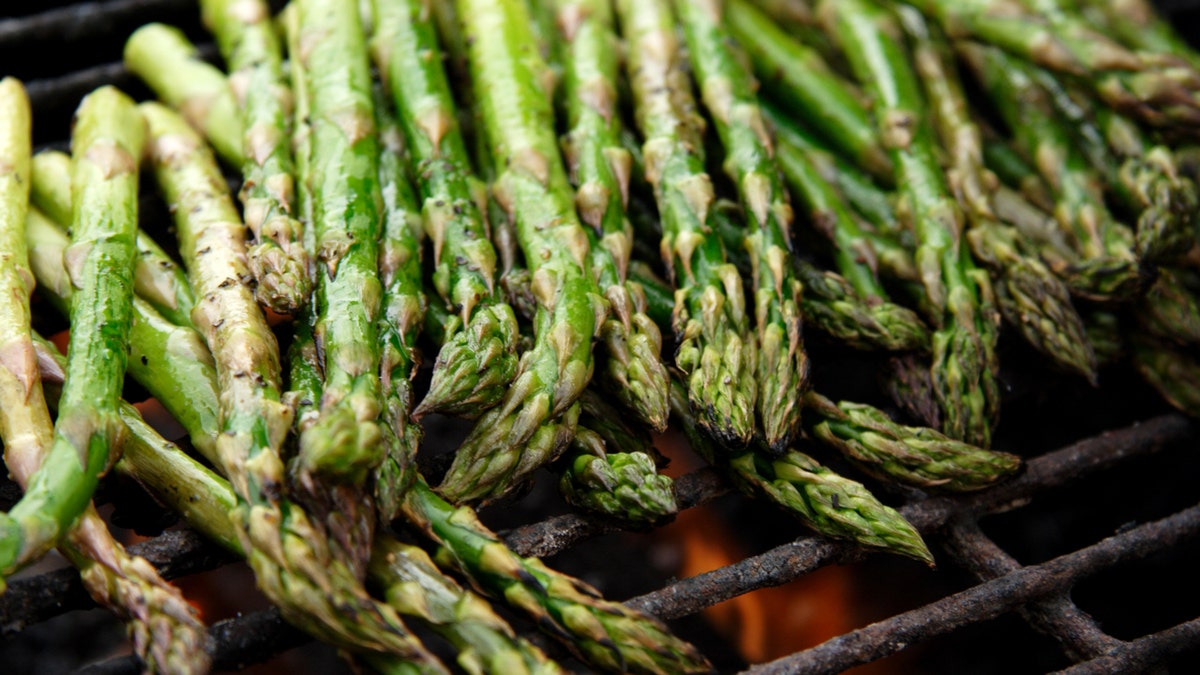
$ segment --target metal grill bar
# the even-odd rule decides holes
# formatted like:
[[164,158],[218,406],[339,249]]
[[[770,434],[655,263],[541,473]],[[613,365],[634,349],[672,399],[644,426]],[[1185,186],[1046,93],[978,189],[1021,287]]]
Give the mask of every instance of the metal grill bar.
[[1112,673],[1131,673],[1145,671],[1157,665],[1165,659],[1196,647],[1200,642],[1200,617],[1162,631],[1120,645],[1104,656],[1059,671],[1054,675],[1108,675]]
[[[900,511],[922,533],[933,532],[955,517],[1008,510],[1026,502],[1033,493],[1063,485],[1085,474],[1104,469],[1134,456],[1153,453],[1170,443],[1187,438],[1193,433],[1193,425],[1180,415],[1164,415],[1140,424],[1087,439],[1030,461],[1024,474],[1009,482],[968,497],[946,497],[926,499],[903,507]],[[815,538],[803,538],[717,570],[679,581],[663,589],[632,599],[628,605],[666,619],[677,618],[762,587],[781,585],[827,564],[848,562],[862,556],[864,552],[851,546]]]
[[182,13],[192,14],[196,12],[195,0],[115,0],[110,2],[90,2],[73,5],[24,17],[0,20],[0,43],[10,48],[40,42],[61,43],[108,34],[131,23],[135,24],[151,14]]
[[[213,656],[212,665],[214,671],[236,671],[266,660],[276,654],[310,642],[312,638],[287,623],[276,608],[265,610],[221,621],[211,626],[208,631],[209,641],[208,651]],[[77,675],[135,675],[144,672],[145,667],[138,657],[130,655],[101,662],[79,670]]]
[[1030,566],[919,608],[840,636],[815,647],[772,662],[751,668],[747,672],[756,675],[808,673],[815,674],[835,673],[894,654],[911,645],[952,631],[965,625],[996,617],[1027,602],[1056,593],[1092,573],[1164,550],[1200,533],[1200,506],[1195,506],[1176,514],[1106,539],[1094,545],[1035,566]]
[[[1056,639],[1072,661],[1081,661],[1102,655],[1121,645],[1121,641],[1104,633],[1093,618],[1081,610],[1071,601],[1068,590],[1064,589],[1061,593],[1018,609],[1022,617],[1035,629]],[[974,520],[957,523],[951,527],[944,545],[950,555],[982,581],[999,578],[1022,569],[1021,565],[983,533]]]

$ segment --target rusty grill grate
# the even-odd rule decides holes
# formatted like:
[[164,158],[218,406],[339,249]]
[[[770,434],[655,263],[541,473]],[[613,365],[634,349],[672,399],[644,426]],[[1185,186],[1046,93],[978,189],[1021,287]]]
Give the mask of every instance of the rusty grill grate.
[[[1090,394],[1075,402],[1057,400],[1064,390],[1040,391],[1017,376],[1011,378],[1018,420],[1007,422],[997,443],[1029,458],[1027,471],[1012,481],[972,496],[926,498],[914,492],[897,496],[902,512],[930,541],[941,545],[940,565],[969,572],[958,591],[777,660],[752,667],[752,673],[833,673],[883,658],[920,643],[938,640],[999,616],[1014,613],[1053,641],[1075,673],[1142,672],[1182,658],[1200,659],[1200,617],[1143,622],[1156,628],[1121,639],[1072,601],[1072,589],[1089,578],[1110,576],[1115,568],[1156,556],[1173,555],[1171,581],[1187,596],[1200,528],[1200,504],[1200,489],[1196,488],[1195,452],[1200,430],[1193,422],[1142,401],[1126,406],[1131,390],[1108,386],[1104,400]],[[56,0],[0,10],[0,61],[8,72],[26,80],[35,111],[35,144],[60,145],[78,99],[97,85],[112,83],[142,97],[148,94],[119,64],[122,40],[136,27],[153,19],[178,24],[202,44],[209,40],[197,22],[194,0],[118,0],[72,4]],[[689,616],[717,603],[761,588],[786,584],[825,566],[855,563],[866,557],[861,549],[828,540],[803,536],[710,572],[677,581],[629,600],[626,604],[668,620]],[[0,630],[14,642],[32,625],[94,606],[72,569],[62,569],[13,581],[0,600]],[[236,670],[307,642],[309,638],[287,625],[273,609],[218,622],[210,628],[217,670]],[[1022,565],[1016,557],[1037,558],[1043,551],[1008,552],[1015,542],[992,540],[979,523],[990,516],[1014,520],[1009,529],[1036,528],[1045,511],[1026,507],[1036,498],[1068,502],[1069,526],[1082,532],[1068,541],[1078,549],[1057,553],[1036,564]],[[190,530],[172,530],[131,547],[172,580],[195,575],[233,562],[229,555]],[[614,529],[575,515],[560,515],[507,531],[507,543],[522,555],[554,556]],[[715,501],[730,489],[712,469],[700,469],[677,481],[681,509]],[[86,667],[88,673],[133,673],[141,667],[134,657],[120,657]],[[1162,2],[1181,25],[1200,17],[1200,2]],[[1044,429],[1054,418],[1038,407],[1062,405],[1067,422],[1050,433]],[[1035,457],[1023,449],[1052,447],[1060,439],[1084,439]],[[1153,503],[1149,509],[1127,509],[1112,517],[1112,502]],[[1180,471],[1180,475],[1161,484],[1146,481],[1146,473]],[[1098,490],[1075,489],[1106,475]],[[1142,522],[1114,528],[1129,513]],[[14,498],[0,485],[0,506]],[[1133,422],[1115,431],[1095,433],[1099,428]],[[1021,645],[991,644],[992,649],[1013,649]],[[1146,470],[1153,454],[1163,461]],[[1093,511],[1105,511],[1105,517],[1089,520]],[[216,56],[210,42],[203,49]],[[1180,491],[1164,497],[1162,489]]]

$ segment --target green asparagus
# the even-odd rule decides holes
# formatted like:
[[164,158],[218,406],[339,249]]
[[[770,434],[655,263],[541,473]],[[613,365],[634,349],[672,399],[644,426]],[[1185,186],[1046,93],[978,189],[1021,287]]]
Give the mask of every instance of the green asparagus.
[[1063,75],[1076,77],[1110,106],[1156,127],[1174,127],[1193,132],[1200,124],[1200,74],[1185,62],[1167,54],[1131,51],[1087,26],[1086,21],[1075,13],[1063,11],[1057,0],[1038,0],[1023,3],[994,0],[917,0],[913,4],[937,19],[952,39],[975,39],[998,47],[1016,56]]
[[551,104],[536,78],[545,68],[529,34],[529,18],[520,0],[464,0],[458,3],[459,17],[468,36],[473,89],[495,171],[493,195],[514,227],[532,275],[532,289],[538,302],[534,346],[521,357],[516,378],[499,405],[484,414],[457,452],[454,462],[438,489],[442,495],[454,502],[494,499],[513,488],[534,470],[558,456],[569,439],[579,410],[573,405],[592,376],[591,342],[608,307],[590,272],[588,237],[576,216],[571,191],[554,136]]
[[456,119],[450,86],[439,58],[432,57],[440,52],[428,0],[374,0],[376,28],[371,41],[374,62],[391,91],[412,160],[422,200],[421,209],[427,233],[433,243],[434,285],[442,302],[453,311],[435,366],[429,392],[414,412],[417,419],[432,411],[475,417],[499,402],[517,372],[516,344],[518,331],[515,315],[496,285],[496,253],[488,237],[488,225],[479,204],[481,188],[473,177],[467,152]]
[[930,428],[905,426],[895,423],[879,410],[870,406],[842,401],[837,404],[813,391],[806,394],[805,406],[812,410],[805,427],[813,436],[844,454],[866,472],[885,480],[894,480],[917,487],[942,491],[961,492],[981,489],[1013,474],[1021,467],[1019,458],[1007,453],[985,450],[950,438]]
[[[134,275],[134,292],[148,302],[163,317],[180,326],[191,327],[191,313],[195,300],[184,271],[170,257],[145,231],[138,229],[136,243],[138,253]],[[63,152],[47,150],[38,153],[33,157],[30,202],[63,227],[71,223],[71,158]]]
[[1029,343],[1067,369],[1096,382],[1096,362],[1081,319],[1070,301],[1069,289],[1022,241],[1016,229],[1000,222],[992,206],[993,195],[998,179],[984,167],[982,134],[971,118],[967,100],[949,46],[941,36],[930,29],[921,15],[911,8],[901,8],[900,16],[913,43],[914,64],[934,113],[937,131],[949,157],[948,183],[965,211],[968,224],[967,239],[976,258],[990,272],[998,308],[1009,324],[1017,328]]
[[[115,459],[113,446],[118,436],[117,405],[128,355],[137,214],[137,174],[145,130],[131,100],[113,87],[103,87],[88,95],[80,105],[72,137],[73,237],[62,258],[75,291],[71,300],[71,331],[67,374],[53,438],[39,468],[30,475],[24,496],[0,521],[0,580],[41,555],[57,542],[89,504],[100,476]],[[30,112],[11,95],[4,103],[6,139],[27,138]],[[0,163],[14,168],[27,204],[30,159],[27,141],[23,152],[19,140],[4,140],[5,150],[13,155]]]
[[845,0],[841,2],[822,2],[820,10],[849,58],[854,70],[871,94],[880,137],[891,154],[896,174],[896,184],[904,197],[919,244],[916,259],[930,304],[939,312],[940,323],[934,335],[931,374],[934,394],[941,409],[942,430],[948,435],[986,448],[990,444],[991,427],[998,412],[999,396],[995,358],[996,325],[986,276],[976,269],[967,247],[962,245],[963,219],[959,206],[951,196],[933,149],[933,136],[916,77],[902,44],[901,31],[891,15],[864,0]]
[[[382,311],[379,320],[379,333],[382,345],[381,376],[386,456],[376,475],[376,492],[381,522],[389,522],[397,517],[402,493],[407,488],[404,477],[405,468],[422,440],[420,425],[411,417],[415,398],[412,381],[419,361],[415,343],[425,318],[426,299],[423,288],[421,263],[422,225],[416,198],[411,189],[405,165],[407,157],[398,123],[380,96],[375,109],[381,138],[379,181],[383,187],[384,219],[379,262],[380,276],[384,286]],[[376,14],[376,20],[382,22],[382,14]]]
[[[211,658],[205,651],[207,636],[204,626],[179,590],[162,579],[153,566],[142,558],[130,555],[112,536],[93,505],[89,504],[59,548],[79,571],[86,590],[97,603],[114,611],[127,622],[135,651],[150,673],[208,673]],[[24,483],[40,462],[42,452],[50,443],[53,432],[46,406],[47,398],[57,403],[59,391],[55,391],[64,379],[66,360],[53,345],[36,335],[30,340],[29,324],[26,319],[23,324],[13,321],[12,326],[21,328],[31,352],[37,349],[37,357],[27,364],[32,370],[24,375],[33,385],[28,400],[4,402],[1,422],[27,410],[23,431],[10,427],[34,443],[10,443],[13,438],[5,430],[6,464],[19,482]],[[122,455],[132,444],[127,434],[129,425],[145,424],[133,408],[122,401],[118,411],[126,427],[119,436],[118,445]],[[46,377],[48,397],[43,397],[38,370],[53,369]],[[0,396],[9,391],[3,387]]]
[[691,94],[671,11],[665,0],[621,1],[616,6],[628,51],[626,69],[633,94],[637,122],[644,138],[645,177],[653,188],[662,222],[661,252],[677,290],[672,326],[677,340],[676,364],[688,376],[688,397],[706,431],[729,446],[745,446],[755,434],[757,339],[748,324],[741,275],[728,261],[721,240],[712,234],[711,212],[715,196],[711,179],[705,171],[700,119]]
[[[838,475],[803,453],[791,449],[777,457],[750,450],[729,453],[728,468],[735,485],[746,494],[763,498],[791,513],[814,531],[827,536],[852,541],[863,546],[887,550],[930,563],[933,558],[918,532],[895,510],[882,504],[861,484]],[[717,462],[723,453],[697,431],[696,421],[688,409],[682,386],[672,386],[672,413],[682,424],[694,450],[710,462]]]
[[239,498],[229,514],[260,588],[283,612],[286,619],[319,637],[352,651],[382,652],[411,659],[419,672],[444,672],[443,668],[407,630],[392,610],[368,596],[346,561],[331,552],[334,545],[300,506],[284,498],[280,491],[285,479],[280,450],[291,425],[292,410],[280,402],[280,370],[277,344],[246,282],[244,230],[218,170],[199,137],[167,109],[148,103],[142,110],[154,129],[150,155],[166,195],[174,205],[182,252],[194,289],[202,299],[198,324],[216,360],[221,420],[216,428],[189,428],[191,436],[216,436],[217,464],[230,479]]
[[378,271],[378,244],[382,198],[377,167],[379,152],[375,129],[367,48],[356,6],[323,0],[298,4],[302,51],[299,65],[307,71],[312,140],[309,176],[311,182],[317,255],[315,336],[324,359],[325,384],[317,420],[300,436],[299,473],[324,477],[350,485],[360,485],[384,458],[377,418],[380,414],[378,319],[382,292]]
[[1099,177],[1073,145],[1070,131],[1051,108],[1047,93],[1038,84],[1030,68],[996,49],[975,45],[961,46],[960,51],[979,75],[1001,114],[1012,131],[1018,147],[1027,157],[1037,157],[1037,168],[1057,199],[1055,216],[1070,238],[1077,256],[1063,273],[1075,294],[1098,300],[1118,300],[1131,298],[1143,290],[1149,274],[1139,263],[1133,249],[1133,233],[1114,219],[1104,203]]
[[751,253],[754,305],[758,333],[757,372],[759,389],[756,410],[765,444],[775,452],[783,452],[799,432],[802,393],[807,387],[809,364],[803,345],[800,301],[801,285],[790,262],[792,255],[792,209],[773,156],[774,151],[753,86],[753,76],[740,61],[728,32],[722,26],[723,17],[715,5],[698,0],[681,0],[675,3],[687,38],[688,52],[703,100],[715,124],[726,153],[725,168],[736,184],[748,225],[743,241]]
[[861,95],[840,76],[832,72],[822,56],[815,50],[798,42],[748,0],[730,0],[725,3],[724,19],[730,31],[749,56],[757,76],[768,90],[798,113],[818,132],[871,174],[887,181],[892,179],[891,161],[880,142]]
[[294,314],[308,302],[312,289],[309,256],[302,243],[304,224],[294,216],[295,205],[293,175],[294,169],[288,126],[292,95],[284,79],[280,41],[271,22],[270,9],[266,0],[201,0],[203,21],[214,34],[231,73],[229,83],[238,103],[244,135],[241,142],[243,183],[241,195],[246,223],[256,240],[248,252],[248,263],[256,281],[255,292],[260,303],[281,314]]
[[142,79],[160,99],[183,115],[194,128],[203,132],[221,157],[229,164],[240,167],[243,162],[243,127],[236,100],[225,76],[221,71],[202,60],[196,49],[179,29],[158,23],[144,25],[129,36],[125,45],[124,60],[127,69]]
[[619,58],[611,8],[605,0],[556,0],[558,23],[565,51],[565,75],[564,92],[570,129],[563,142],[568,168],[577,190],[576,205],[582,221],[594,231],[591,242],[593,269],[600,287],[609,301],[610,314],[600,327],[601,342],[606,348],[598,377],[602,385],[655,430],[666,429],[669,376],[661,358],[662,340],[659,328],[644,314],[645,298],[641,288],[625,279],[632,248],[633,231],[625,215],[632,159],[621,143],[622,125],[617,107]]

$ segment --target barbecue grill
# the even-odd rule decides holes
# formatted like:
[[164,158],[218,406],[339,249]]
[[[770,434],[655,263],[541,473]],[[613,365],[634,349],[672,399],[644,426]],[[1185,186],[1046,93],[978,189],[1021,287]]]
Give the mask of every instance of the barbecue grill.
[[[1132,374],[1119,367],[1104,371],[1098,390],[1068,379],[1017,370],[1001,373],[1010,390],[995,447],[1023,455],[1029,464],[1019,477],[983,492],[963,497],[926,497],[915,491],[887,495],[934,546],[940,569],[926,572],[913,562],[866,554],[857,547],[803,535],[792,522],[738,500],[721,499],[731,488],[710,468],[695,470],[677,481],[681,509],[715,502],[746,531],[755,554],[701,575],[666,581],[628,600],[628,605],[674,622],[720,602],[767,586],[780,586],[829,565],[849,565],[874,595],[896,593],[902,600],[879,604],[873,623],[771,662],[751,666],[749,673],[838,672],[924,644],[920,661],[906,661],[906,668],[928,672],[1016,672],[1125,673],[1200,665],[1200,589],[1193,579],[1200,555],[1200,463],[1195,456],[1200,427],[1170,410]],[[121,47],[132,29],[152,20],[180,25],[214,59],[216,55],[192,0],[116,0],[70,4],[69,0],[45,0],[0,10],[0,72],[24,79],[35,109],[35,145],[64,146],[71,115],[83,94],[102,84],[114,84],[143,99],[149,94],[120,64]],[[93,605],[72,569],[60,569],[15,579],[0,600],[0,662],[7,668],[53,670],[67,644],[50,645],[39,624],[63,615],[80,616]],[[607,552],[631,544],[641,553],[653,533],[634,539],[613,533],[613,527],[570,514],[550,516],[524,505],[518,514],[527,524],[505,523],[507,543],[520,554],[540,556],[593,583],[611,597],[621,597],[617,579]],[[133,486],[102,492],[114,502],[117,519],[135,514],[134,528],[159,533],[131,547],[172,580],[192,577],[234,562],[226,552],[188,529],[162,530],[162,512]],[[218,622],[210,628],[217,670],[236,670],[309,642],[268,608]],[[813,346],[814,381],[853,391],[854,379],[839,377],[859,357],[819,343]],[[676,626],[727,670],[747,665],[710,652],[724,650],[697,621]],[[1161,2],[1178,26],[1196,25],[1200,2]],[[95,673],[139,672],[135,657],[120,656],[95,662],[84,670]],[[7,508],[17,495],[11,482],[0,486],[0,506]],[[647,576],[633,586],[659,583],[651,564],[641,561]],[[1001,358],[1001,363],[1021,364],[1021,353]],[[167,235],[167,228],[147,226],[146,231]],[[20,659],[40,649],[36,662]],[[799,538],[780,543],[780,532]],[[144,218],[166,217],[151,210]]]

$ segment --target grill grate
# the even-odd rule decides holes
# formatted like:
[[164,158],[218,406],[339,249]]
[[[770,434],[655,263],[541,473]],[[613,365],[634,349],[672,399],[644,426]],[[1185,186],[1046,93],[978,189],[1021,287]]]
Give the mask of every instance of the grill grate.
[[[1200,438],[1196,425],[1179,415],[1143,416],[1144,403],[1135,411],[1145,422],[1093,436],[1030,460],[1026,471],[1013,481],[968,497],[910,499],[901,511],[921,532],[944,547],[940,560],[969,571],[979,582],[930,603],[890,617],[776,661],[751,668],[748,673],[835,672],[884,657],[1003,614],[1018,613],[1030,626],[1052,638],[1073,666],[1061,672],[1078,673],[1136,672],[1154,668],[1183,653],[1200,654],[1200,617],[1129,639],[1119,639],[1073,602],[1070,591],[1080,580],[1173,549],[1200,533],[1200,505],[1136,526],[1027,567],[981,530],[979,520],[992,514],[1021,511],[1036,496],[1055,495],[1095,475],[1118,472],[1161,451],[1184,458]],[[84,94],[102,84],[114,84],[143,97],[147,92],[120,66],[120,45],[131,30],[150,20],[168,21],[184,28],[210,59],[217,54],[197,21],[194,0],[123,0],[70,4],[61,0],[23,7],[0,9],[0,60],[11,74],[26,80],[35,111],[37,144],[61,144],[75,105]],[[628,601],[629,605],[668,620],[693,615],[714,604],[761,588],[785,584],[827,566],[862,561],[865,552],[848,545],[811,537],[802,537],[708,573],[677,581]],[[18,640],[26,627],[93,606],[73,570],[63,569],[13,581],[0,600],[0,630]],[[215,623],[210,630],[218,670],[237,670],[309,641],[307,637],[284,622],[276,610],[270,609]],[[192,531],[170,531],[129,548],[153,563],[169,579],[192,576],[230,563],[230,556]],[[565,514],[516,528],[506,534],[507,543],[522,555],[553,556],[613,530],[612,526]],[[681,509],[715,501],[730,489],[714,471],[704,468],[677,481]],[[134,657],[119,657],[85,668],[88,673],[136,673],[142,668]],[[1200,2],[1161,2],[1182,23],[1197,17]],[[1082,425],[1065,425],[1072,439],[1086,434]],[[1100,506],[1092,502],[1075,505],[1082,514]],[[1155,490],[1150,485],[1127,498],[1139,499]],[[64,68],[49,65],[62,63],[63,44],[70,45]],[[28,14],[3,19],[6,12]],[[1193,491],[1184,500],[1199,501]]]

